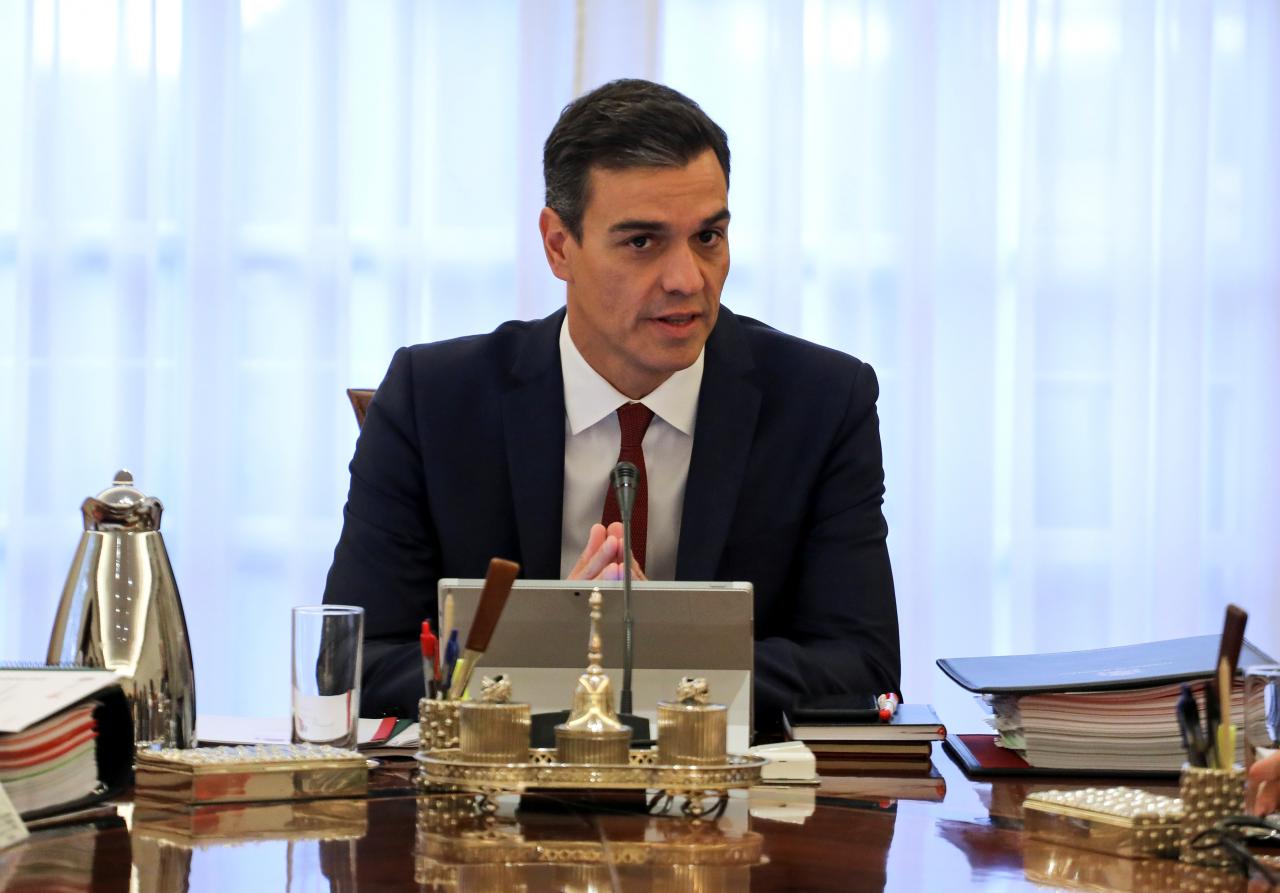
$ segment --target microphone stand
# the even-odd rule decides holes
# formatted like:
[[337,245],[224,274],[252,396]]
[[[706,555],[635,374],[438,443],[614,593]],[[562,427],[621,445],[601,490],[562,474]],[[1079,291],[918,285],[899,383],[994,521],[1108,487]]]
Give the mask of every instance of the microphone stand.
[[[633,619],[631,611],[632,576],[631,555],[631,544],[632,526],[631,517],[634,499],[634,490],[624,505],[621,497],[624,486],[630,489],[632,483],[622,484],[619,480],[619,508],[624,531],[623,542],[623,588],[624,662],[622,688],[620,698],[620,712],[624,714],[632,714],[633,627]],[[615,474],[615,481],[622,476]]]
[[620,698],[619,720],[631,728],[633,740],[645,741],[650,738],[650,726],[648,720],[633,713],[632,677],[633,665],[633,619],[631,610],[632,574],[631,558],[632,514],[638,485],[639,471],[631,462],[622,461],[617,464],[611,474],[623,529],[623,587],[624,659],[622,687]]
[[[633,714],[632,678],[633,662],[633,619],[631,611],[632,571],[630,560],[631,550],[631,518],[637,490],[639,473],[634,464],[624,461],[618,463],[611,472],[611,480],[623,525],[623,565],[624,663],[618,720],[631,729],[633,745],[652,746],[650,721],[644,717]],[[554,729],[556,725],[568,721],[570,710],[535,714],[531,717],[531,740],[533,747],[555,747]]]

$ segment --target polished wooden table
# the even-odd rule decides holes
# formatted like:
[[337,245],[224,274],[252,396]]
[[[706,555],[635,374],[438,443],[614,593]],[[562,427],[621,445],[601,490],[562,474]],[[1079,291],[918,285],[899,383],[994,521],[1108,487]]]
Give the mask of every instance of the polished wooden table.
[[[120,817],[93,827],[51,828],[0,854],[0,890],[188,891],[269,890],[310,891],[473,890],[802,891],[901,890],[1187,889],[1246,890],[1245,881],[1222,872],[1190,872],[1167,860],[1125,860],[1025,840],[1021,830],[1021,801],[1030,790],[1087,784],[1077,781],[986,781],[967,778],[937,746],[934,755],[937,778],[829,778],[821,788],[736,794],[718,819],[695,824],[678,813],[652,817],[611,799],[588,806],[542,795],[502,799],[497,816],[486,825],[457,797],[416,797],[407,785],[408,770],[376,772],[368,799],[204,808],[192,814],[154,814],[140,804],[123,804]],[[1152,790],[1169,793],[1172,785],[1145,785]]]

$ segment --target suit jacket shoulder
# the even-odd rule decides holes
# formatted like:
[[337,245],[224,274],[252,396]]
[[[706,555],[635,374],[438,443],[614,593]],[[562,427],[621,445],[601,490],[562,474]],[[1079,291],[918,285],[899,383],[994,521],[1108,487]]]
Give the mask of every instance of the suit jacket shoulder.
[[[509,388],[558,366],[558,337],[564,313],[562,309],[540,320],[505,322],[492,332],[409,346],[397,352],[397,356],[405,355],[416,395],[423,406]],[[389,374],[397,368],[394,359]]]
[[793,398],[820,401],[848,396],[848,390],[858,386],[868,390],[860,396],[873,402],[878,394],[874,373],[870,365],[847,353],[788,334],[750,317],[731,315],[732,324],[743,349],[749,357],[748,366],[754,369],[753,379],[763,388]]

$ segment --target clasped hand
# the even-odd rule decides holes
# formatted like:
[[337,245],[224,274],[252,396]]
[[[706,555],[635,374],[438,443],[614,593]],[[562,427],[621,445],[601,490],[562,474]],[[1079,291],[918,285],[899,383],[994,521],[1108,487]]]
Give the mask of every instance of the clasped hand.
[[[591,528],[586,546],[567,578],[573,580],[593,580],[616,581],[623,577],[622,555],[624,532],[622,522],[614,522],[607,527],[600,523],[594,524]],[[632,554],[631,563],[633,580],[647,580]]]
[[1280,810],[1280,752],[1273,752],[1265,757],[1255,761],[1250,768],[1248,774],[1249,793],[1248,800],[1251,805],[1251,811],[1256,815],[1266,815]]

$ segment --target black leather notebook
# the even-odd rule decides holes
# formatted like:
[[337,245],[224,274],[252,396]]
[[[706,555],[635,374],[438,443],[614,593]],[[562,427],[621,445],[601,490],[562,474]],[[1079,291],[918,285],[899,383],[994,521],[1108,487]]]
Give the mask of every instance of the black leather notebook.
[[[1012,694],[1110,690],[1153,686],[1209,677],[1215,672],[1221,638],[1218,634],[1079,651],[985,657],[938,659],[937,666],[966,690],[988,694]],[[1245,639],[1238,664],[1241,672],[1251,665],[1276,662]]]
[[[843,718],[830,718],[832,714],[784,713],[784,727],[791,738],[809,742],[860,742],[885,744],[911,742],[928,742],[945,738],[945,728],[930,704],[902,704],[888,722],[880,722],[877,710],[874,720],[851,721]],[[847,715],[840,711],[836,716]],[[927,760],[927,754],[921,756]]]
[[788,717],[793,725],[806,725],[810,724],[823,725],[879,722],[879,708],[875,695],[836,694],[824,696],[798,701],[788,713]]

